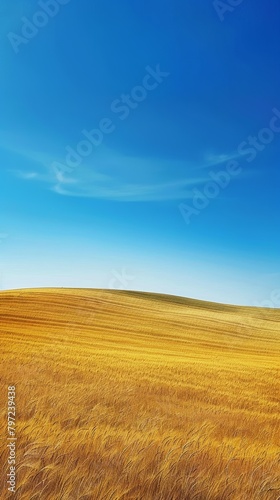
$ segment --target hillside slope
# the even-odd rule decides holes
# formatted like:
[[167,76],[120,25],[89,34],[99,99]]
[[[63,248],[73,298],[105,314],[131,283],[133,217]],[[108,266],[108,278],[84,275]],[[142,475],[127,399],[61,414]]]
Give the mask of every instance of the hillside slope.
[[[184,500],[253,499],[258,498],[276,500],[280,495],[279,431],[280,311],[223,305],[170,296],[129,292],[82,289],[40,289],[0,292],[1,378],[1,426],[6,436],[6,404],[7,386],[15,384],[17,397],[17,499],[61,499]],[[1,448],[2,471],[7,463],[6,446]],[[5,498],[6,485],[1,482],[0,497]]]

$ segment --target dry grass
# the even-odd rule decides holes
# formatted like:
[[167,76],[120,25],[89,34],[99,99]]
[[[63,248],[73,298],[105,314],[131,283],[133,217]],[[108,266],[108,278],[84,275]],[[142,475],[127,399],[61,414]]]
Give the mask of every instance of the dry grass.
[[[6,436],[6,398],[8,385],[15,384],[17,388],[17,492],[13,498],[24,500],[46,499],[71,500],[231,500],[275,500],[280,498],[279,409],[279,378],[280,314],[278,310],[261,310],[220,305],[157,295],[126,292],[87,290],[48,289],[7,292],[0,293],[1,345],[1,425],[2,431],[1,466],[4,476],[7,459]],[[5,480],[0,485],[0,498],[7,498]]]

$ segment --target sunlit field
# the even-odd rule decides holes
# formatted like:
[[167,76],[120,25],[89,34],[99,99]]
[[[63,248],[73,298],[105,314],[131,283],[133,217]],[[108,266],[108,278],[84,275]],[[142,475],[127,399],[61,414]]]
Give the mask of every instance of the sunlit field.
[[12,498],[27,500],[43,499],[58,500],[230,500],[275,500],[280,498],[280,398],[279,385],[280,363],[280,311],[228,306],[168,296],[129,292],[74,289],[44,289],[0,292],[1,370],[1,461],[2,479],[0,487],[0,499],[9,498],[6,481],[7,457],[7,386],[16,385],[17,492]]

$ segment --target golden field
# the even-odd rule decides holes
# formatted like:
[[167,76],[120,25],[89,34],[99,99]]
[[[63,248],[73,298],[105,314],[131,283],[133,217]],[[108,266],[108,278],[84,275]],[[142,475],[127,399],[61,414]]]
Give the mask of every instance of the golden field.
[[188,500],[275,500],[280,498],[280,394],[279,390],[280,358],[280,311],[221,305],[169,296],[131,292],[73,289],[40,289],[0,292],[1,379],[1,470],[0,499],[8,498],[6,479],[7,459],[7,386],[16,385],[17,425],[17,493],[10,498],[26,500]]

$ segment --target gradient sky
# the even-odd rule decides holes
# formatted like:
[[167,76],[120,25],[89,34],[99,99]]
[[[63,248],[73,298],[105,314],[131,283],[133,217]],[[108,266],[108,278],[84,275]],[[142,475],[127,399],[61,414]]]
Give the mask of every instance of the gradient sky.
[[[155,0],[141,2],[134,0],[65,0],[56,15],[39,18],[40,1],[1,0],[1,54],[2,68],[0,84],[1,105],[0,152],[1,213],[0,218],[0,284],[2,289],[53,286],[117,288],[162,292],[221,302],[253,305],[269,299],[273,290],[280,288],[279,180],[280,132],[280,5],[278,1],[246,0],[225,13],[222,22],[211,0]],[[238,175],[232,176],[227,187],[209,201],[207,207],[192,215],[188,224],[182,213],[182,207],[193,207],[195,190],[204,191],[212,180],[210,173],[224,171],[233,159],[239,166]],[[100,120],[110,119],[110,130],[87,156],[70,169],[66,164],[67,147],[75,149],[85,137],[81,131],[99,128]],[[159,83],[150,76],[147,95],[121,112],[120,103],[124,95],[141,95],[139,88],[149,71],[155,71],[157,64],[165,75]],[[32,21],[33,17],[46,24],[23,40],[25,17]],[[248,145],[249,137],[259,135],[266,141],[265,145],[259,141],[253,147]],[[273,123],[275,130],[262,132]]]

